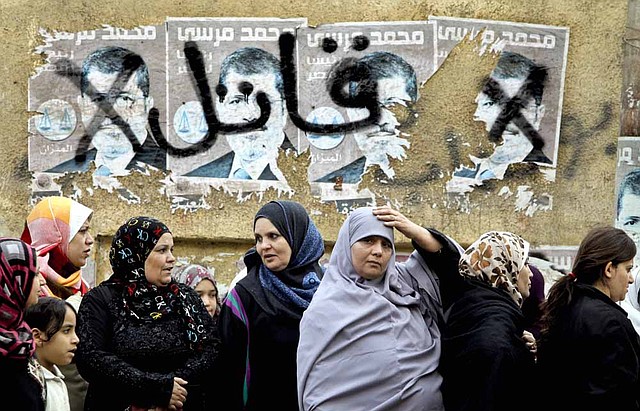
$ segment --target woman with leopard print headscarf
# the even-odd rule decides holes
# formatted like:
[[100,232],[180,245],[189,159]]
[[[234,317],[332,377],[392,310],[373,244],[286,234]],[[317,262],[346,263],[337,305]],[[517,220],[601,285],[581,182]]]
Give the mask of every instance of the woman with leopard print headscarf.
[[443,381],[442,391],[446,411],[504,411],[516,408],[521,411],[533,408],[533,401],[522,401],[523,389],[528,391],[534,377],[535,357],[535,342],[532,336],[524,331],[524,319],[521,309],[523,300],[528,297],[532,274],[528,266],[529,244],[519,236],[508,232],[490,231],[480,236],[460,257],[459,266],[460,274],[443,296],[445,307],[445,326],[443,330],[443,346],[440,364]]

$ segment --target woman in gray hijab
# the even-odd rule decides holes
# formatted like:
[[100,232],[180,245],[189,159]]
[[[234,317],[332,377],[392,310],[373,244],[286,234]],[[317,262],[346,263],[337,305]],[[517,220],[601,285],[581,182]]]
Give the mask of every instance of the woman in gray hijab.
[[[412,222],[399,212],[387,206],[373,208],[365,207],[354,210],[348,217],[340,230],[323,279],[312,301],[302,317],[297,355],[298,398],[300,410],[398,411],[411,410],[444,410],[440,388],[442,379],[438,371],[440,352],[440,332],[438,326],[442,318],[442,307],[437,276],[457,275],[457,272],[440,272],[440,267],[455,267],[461,251],[457,243],[435,230],[428,230]],[[415,250],[404,264],[395,261],[394,228],[411,240]]]

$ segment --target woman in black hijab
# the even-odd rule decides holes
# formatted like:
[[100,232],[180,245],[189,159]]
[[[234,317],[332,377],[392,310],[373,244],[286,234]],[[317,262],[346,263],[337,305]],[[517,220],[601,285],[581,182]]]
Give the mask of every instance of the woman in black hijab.
[[173,254],[173,236],[165,224],[153,218],[140,216],[131,218],[122,225],[114,236],[109,254],[113,275],[85,295],[78,314],[77,333],[80,339],[76,359],[79,372],[89,383],[84,410],[135,410],[157,408],[162,409],[205,410],[204,391],[200,387],[212,373],[218,341],[213,322],[198,294],[187,285],[177,283],[170,277],[175,261]]
[[257,213],[254,219],[255,246],[246,253],[244,258],[248,273],[228,294],[223,304],[218,324],[222,345],[220,356],[221,365],[217,369],[222,372],[219,399],[219,408],[228,411],[242,410],[249,411],[274,407],[281,411],[298,411],[296,372],[296,353],[299,337],[299,324],[303,313],[308,306],[320,282],[323,272],[318,262],[324,253],[323,240],[318,230],[302,205],[292,201],[272,201],[263,206]]

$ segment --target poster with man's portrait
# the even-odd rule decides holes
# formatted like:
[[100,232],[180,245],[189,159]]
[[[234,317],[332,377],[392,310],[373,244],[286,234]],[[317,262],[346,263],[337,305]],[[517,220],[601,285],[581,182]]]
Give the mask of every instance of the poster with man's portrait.
[[[46,55],[46,64],[38,68],[29,81],[29,110],[37,113],[29,119],[29,170],[44,175],[57,175],[69,172],[86,172],[95,164],[95,175],[108,177],[128,174],[133,170],[145,171],[148,167],[162,170],[166,169],[166,147],[156,140],[149,127],[148,118],[152,109],[166,113],[164,26],[147,26],[125,29],[105,25],[100,29],[72,33],[40,31],[46,43],[35,51]],[[166,133],[165,125],[162,121],[159,128]]]
[[[280,69],[279,37],[284,33],[294,33],[299,26],[306,25],[306,19],[226,18],[169,18],[167,22],[168,90],[171,97],[168,106],[168,139],[173,146],[195,152],[169,156],[168,166],[182,187],[192,187],[199,184],[219,186],[223,184],[231,190],[258,191],[272,186],[287,189],[286,179],[276,163],[281,150],[297,150],[297,130],[289,121],[284,95],[284,84]],[[200,56],[200,65],[210,89],[209,100],[203,105],[192,67],[194,54]],[[261,126],[257,123],[264,111],[264,99],[268,101],[270,113]],[[205,107],[210,107],[210,113],[205,113]],[[209,129],[210,122],[215,129]]]
[[569,38],[569,28],[563,27],[519,23],[431,16],[428,20],[435,23],[437,32],[438,64],[442,63],[450,51],[465,37],[480,42],[479,54],[497,53],[496,65],[484,83],[480,87],[474,101],[477,106],[472,119],[484,124],[488,140],[494,144],[494,151],[488,156],[471,156],[473,167],[459,165],[446,189],[451,192],[465,192],[487,180],[502,179],[509,166],[516,163],[536,163],[549,180],[554,180],[557,160],[565,76]]
[[[615,214],[614,222],[615,226],[624,230],[634,239],[636,245],[640,247],[640,137],[630,137],[624,136],[618,138],[618,152],[616,174],[615,205]],[[635,260],[640,260],[637,255]]]
[[[395,172],[391,166],[390,159],[405,159],[410,150],[409,136],[401,134],[398,128],[402,123],[415,120],[410,108],[419,98],[419,87],[435,72],[434,26],[426,21],[408,21],[404,22],[346,22],[303,28],[298,31],[299,66],[298,72],[299,100],[298,114],[309,125],[299,132],[301,146],[310,149],[311,161],[308,172],[312,192],[324,200],[339,200],[353,197],[363,174],[373,166],[379,167],[388,179],[393,179]],[[389,108],[397,105],[405,106],[407,115],[398,119]],[[372,112],[367,105],[379,111],[378,118],[372,118]],[[375,85],[377,95],[371,95],[370,85]],[[350,124],[363,124],[348,128]]]

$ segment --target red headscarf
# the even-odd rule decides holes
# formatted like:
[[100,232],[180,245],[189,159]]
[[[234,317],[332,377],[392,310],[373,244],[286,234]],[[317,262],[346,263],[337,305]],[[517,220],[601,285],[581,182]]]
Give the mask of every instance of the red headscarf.
[[0,355],[5,358],[18,359],[29,359],[35,350],[35,345],[31,329],[27,324],[24,319],[28,298],[37,277],[36,264],[36,254],[34,249],[24,242],[16,238],[0,238],[0,314]]

